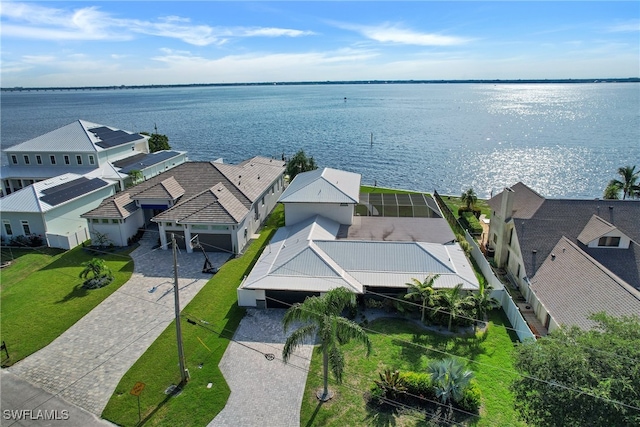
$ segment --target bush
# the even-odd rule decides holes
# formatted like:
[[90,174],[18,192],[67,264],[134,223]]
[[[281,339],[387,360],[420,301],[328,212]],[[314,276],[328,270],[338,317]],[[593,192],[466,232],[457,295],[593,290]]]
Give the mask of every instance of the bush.
[[424,397],[425,398],[432,399],[436,396],[430,374],[425,373],[407,372],[403,372],[401,376],[406,387],[407,394]]
[[9,241],[9,245],[13,246],[28,247],[38,247],[43,246],[44,241],[42,235],[31,234],[26,236],[22,235],[13,236]]
[[473,235],[482,234],[483,230],[482,226],[478,220],[473,213],[469,212],[463,212],[460,217],[460,221],[461,225],[469,231]]
[[113,281],[113,276],[107,275],[102,276],[90,279],[84,281],[82,287],[86,289],[98,289],[106,286]]
[[475,380],[472,380],[468,387],[464,389],[462,399],[456,403],[460,408],[466,411],[471,412],[478,413],[481,403],[481,392]]

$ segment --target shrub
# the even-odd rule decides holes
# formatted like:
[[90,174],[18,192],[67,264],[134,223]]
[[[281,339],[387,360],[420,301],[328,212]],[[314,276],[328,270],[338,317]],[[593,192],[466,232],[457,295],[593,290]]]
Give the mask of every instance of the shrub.
[[460,218],[461,225],[468,230],[472,235],[481,234],[483,231],[482,226],[478,220],[473,213],[469,212],[463,212]]
[[386,368],[383,373],[379,373],[380,380],[375,380],[375,384],[378,389],[383,391],[385,399],[397,400],[400,395],[404,394],[407,390],[403,377],[398,370],[392,371]]
[[462,399],[456,402],[457,406],[466,411],[471,412],[478,413],[481,403],[481,392],[475,380],[472,380],[469,385],[464,389]]
[[405,372],[401,375],[406,387],[406,392],[411,395],[419,396],[431,399],[435,397],[435,393],[430,375],[426,373]]
[[86,289],[97,289],[106,286],[112,282],[114,278],[108,275],[102,275],[104,276],[97,277],[90,279],[84,281],[82,287]]

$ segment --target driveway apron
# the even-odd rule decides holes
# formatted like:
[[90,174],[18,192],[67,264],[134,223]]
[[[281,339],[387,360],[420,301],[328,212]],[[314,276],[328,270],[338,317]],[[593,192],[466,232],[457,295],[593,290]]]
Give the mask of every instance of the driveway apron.
[[[26,358],[9,369],[12,373],[96,415],[100,415],[122,377],[174,318],[173,269],[172,250],[151,249],[157,238],[157,233],[148,231],[137,249],[130,254],[134,260],[134,272],[129,281],[45,348]],[[183,249],[178,255],[180,302],[182,309],[197,294],[212,276],[201,272],[205,260],[202,253],[187,254]],[[230,255],[222,253],[207,253],[214,266],[220,266]]]
[[314,343],[309,342],[302,346],[292,355],[287,364],[282,361],[282,351],[286,337],[282,327],[282,320],[285,310],[279,309],[248,309],[222,359],[219,366],[231,390],[230,397],[225,407],[208,426],[279,427],[300,426],[300,409]]

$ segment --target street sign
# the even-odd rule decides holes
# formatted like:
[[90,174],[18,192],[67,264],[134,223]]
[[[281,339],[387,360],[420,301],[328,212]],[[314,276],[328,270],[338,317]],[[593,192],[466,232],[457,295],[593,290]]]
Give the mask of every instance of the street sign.
[[140,396],[141,393],[145,387],[145,383],[141,382],[137,382],[134,386],[130,392],[130,394],[136,396]]

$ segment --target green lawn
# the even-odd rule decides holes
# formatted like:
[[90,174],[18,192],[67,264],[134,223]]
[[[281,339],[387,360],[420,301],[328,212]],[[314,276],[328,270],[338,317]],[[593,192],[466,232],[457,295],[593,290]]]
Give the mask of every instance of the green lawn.
[[[244,276],[249,273],[260,253],[278,227],[284,224],[282,206],[278,206],[270,216],[258,239],[253,241],[242,256],[227,262],[182,311],[183,348],[191,379],[180,395],[171,398],[164,394],[165,389],[172,384],[177,384],[181,381],[178,366],[175,321],[166,329],[123,377],[102,414],[102,417],[123,426],[132,426],[138,423],[138,400],[129,393],[137,381],[147,384],[140,397],[142,418],[146,426],[205,426],[223,409],[227,401],[230,391],[218,367],[220,361],[245,311],[237,305],[236,290]],[[208,324],[191,325],[187,320],[206,320]],[[213,387],[208,390],[207,383],[213,383]]]
[[374,350],[369,358],[365,358],[363,346],[352,343],[344,345],[346,365],[343,385],[335,385],[331,380],[330,385],[337,393],[333,400],[320,405],[313,392],[322,386],[321,354],[315,349],[306,385],[301,414],[301,426],[420,426],[427,425],[425,414],[417,411],[398,411],[394,413],[381,412],[367,407],[364,395],[378,378],[378,373],[386,368],[424,372],[429,360],[443,357],[442,352],[450,353],[470,360],[467,366],[474,371],[478,385],[482,392],[482,405],[479,418],[468,416],[464,422],[474,426],[525,426],[517,419],[513,404],[513,397],[508,388],[515,374],[512,367],[512,355],[514,339],[503,326],[510,326],[502,311],[493,311],[490,317],[491,322],[488,331],[474,338],[446,337],[425,331],[414,324],[401,319],[381,319],[373,321],[367,326]]
[[49,249],[28,250],[14,249],[2,249],[3,260],[15,258],[10,266],[1,270],[1,293],[0,302],[2,309],[0,316],[1,331],[0,339],[5,341],[11,359],[1,361],[4,366],[9,366],[46,346],[116,290],[129,279],[133,271],[133,263],[127,253],[113,254],[102,256],[115,276],[114,282],[103,288],[94,290],[86,290],[81,287],[83,280],[78,277],[83,268],[80,264],[93,258],[79,247],[65,252]]
[[[458,208],[467,205],[462,202],[460,197],[453,196],[441,195],[442,198],[447,206],[452,210],[453,214],[457,217]],[[481,213],[486,215],[487,219],[491,217],[492,210],[484,199],[478,199],[475,204],[476,208],[481,209]]]
[[[400,194],[423,194],[421,193],[416,191],[400,190],[388,188],[368,186],[362,185],[361,190],[362,193],[377,193]],[[424,193],[425,195],[429,193]]]

